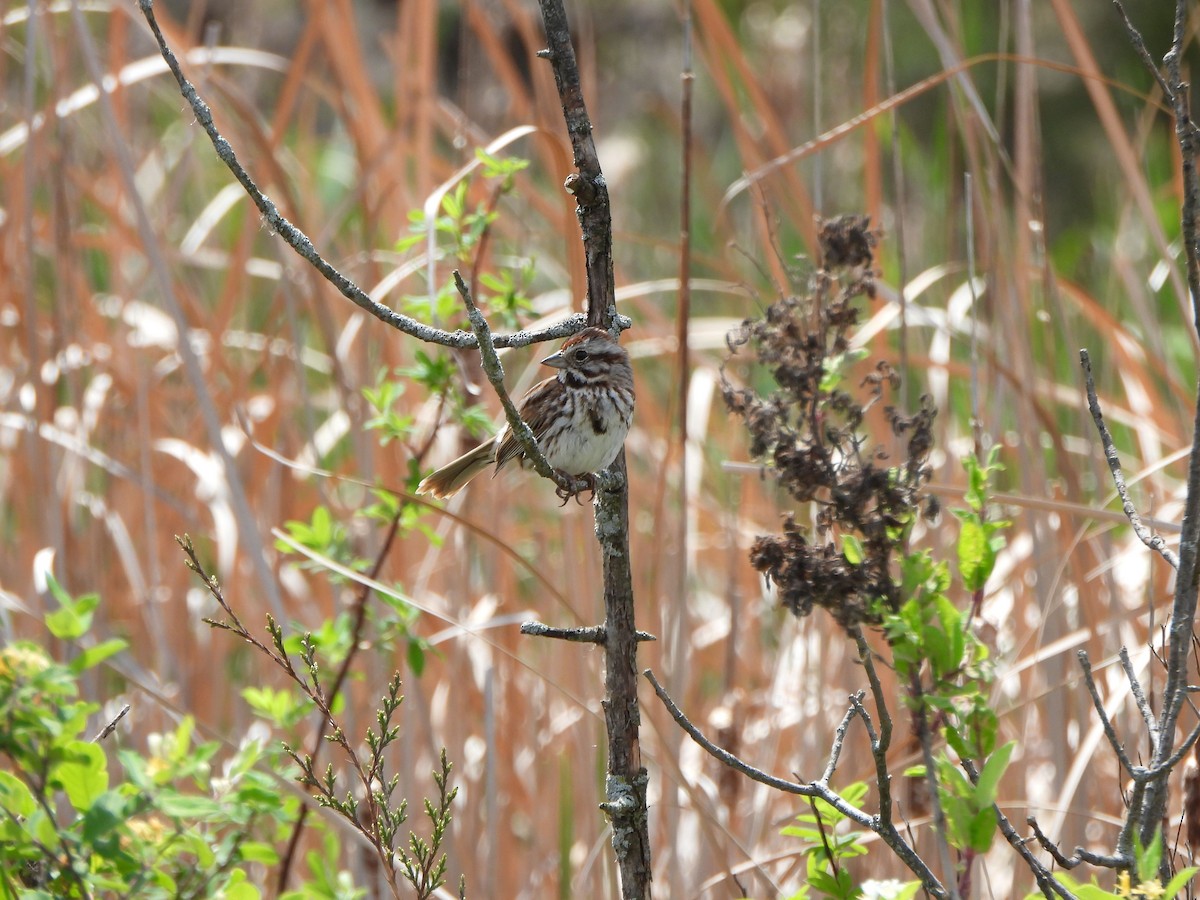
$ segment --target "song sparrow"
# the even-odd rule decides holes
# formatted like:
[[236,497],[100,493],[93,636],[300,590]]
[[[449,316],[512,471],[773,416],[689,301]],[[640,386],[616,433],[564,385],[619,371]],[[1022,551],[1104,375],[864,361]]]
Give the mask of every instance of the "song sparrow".
[[[567,340],[559,351],[541,361],[561,371],[536,385],[520,400],[519,414],[530,427],[549,465],[570,476],[588,476],[610,465],[622,446],[631,423],[634,401],[632,371],[627,352],[601,328],[589,327]],[[443,499],[452,496],[490,465],[495,464],[494,473],[516,458],[524,469],[530,466],[522,450],[506,425],[497,436],[427,476],[419,485],[417,490]]]

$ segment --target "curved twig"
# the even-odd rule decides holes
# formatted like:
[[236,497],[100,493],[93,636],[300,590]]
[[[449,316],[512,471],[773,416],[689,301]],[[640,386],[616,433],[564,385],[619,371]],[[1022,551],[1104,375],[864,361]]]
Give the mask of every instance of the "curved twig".
[[[265,195],[243,167],[232,146],[215,125],[210,108],[184,74],[177,58],[167,43],[154,15],[153,0],[138,0],[140,8],[158,44],[160,52],[179,86],[181,93],[211,141],[217,155],[226,165],[262,214],[268,227],[309,263],[346,298],[368,313],[391,327],[426,342],[457,348],[477,347],[477,337],[470,332],[461,330],[451,331],[435,328],[380,304],[325,259],[318,251],[309,237],[281,214],[273,201]],[[493,340],[494,347],[520,347],[533,343],[567,337],[583,328],[587,319],[582,315],[574,315],[554,325],[496,336]],[[628,327],[628,323],[615,316],[616,327]]]

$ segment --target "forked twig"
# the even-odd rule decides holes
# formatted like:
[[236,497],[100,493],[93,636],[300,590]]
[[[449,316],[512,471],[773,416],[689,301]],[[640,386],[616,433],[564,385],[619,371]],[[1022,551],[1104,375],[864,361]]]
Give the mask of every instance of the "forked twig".
[[[931,897],[948,898],[950,894],[911,846],[890,823],[885,823],[852,805],[828,785],[824,779],[806,783],[782,779],[754,767],[715,744],[704,735],[677,706],[650,669],[644,669],[643,673],[674,720],[699,746],[720,762],[734,769],[754,781],[787,793],[823,800],[848,819],[878,835],[905,865],[920,879],[924,888]],[[842,724],[847,725],[855,710],[853,704]],[[837,751],[831,753],[831,758],[836,763]],[[827,768],[826,775],[833,775]]]

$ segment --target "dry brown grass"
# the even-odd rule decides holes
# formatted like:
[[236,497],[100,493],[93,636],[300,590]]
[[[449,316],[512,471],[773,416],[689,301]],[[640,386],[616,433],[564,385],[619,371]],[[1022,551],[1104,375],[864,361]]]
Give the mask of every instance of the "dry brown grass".
[[[1061,841],[1109,849],[1122,811],[1118,773],[1078,679],[1072,651],[1089,649],[1125,735],[1140,727],[1113,659],[1125,643],[1151,685],[1158,672],[1145,643],[1163,623],[1168,575],[1112,516],[1088,515],[1113,499],[1083,401],[1074,351],[1088,345],[1141,508],[1166,523],[1176,520],[1189,422],[1193,340],[1176,254],[1169,135],[1155,101],[1120,81],[1135,65],[1093,45],[1114,25],[1084,4],[1006,5],[998,44],[930,0],[824,9],[816,63],[807,6],[756,4],[735,22],[713,0],[696,0],[695,273],[687,510],[667,453],[680,399],[674,387],[678,41],[674,14],[630,5],[575,10],[588,95],[616,207],[618,279],[639,381],[638,418],[628,446],[640,625],[663,638],[643,653],[693,719],[759,768],[812,777],[861,673],[835,627],[821,615],[797,623],[778,611],[747,564],[745,550],[783,511],[770,482],[722,467],[746,453],[714,390],[726,327],[761,308],[812,235],[812,212],[869,211],[887,230],[871,349],[907,362],[909,383],[941,406],[938,480],[952,497],[977,415],[983,435],[1002,443],[1014,529],[984,608],[983,634],[996,648],[1004,736],[1021,742],[1000,796],[1015,823],[1032,811]],[[33,557],[46,547],[65,586],[102,595],[97,632],[131,639],[118,679],[91,686],[94,699],[133,702],[120,741],[138,747],[185,711],[233,746],[253,723],[237,691],[280,675],[199,620],[213,611],[182,564],[172,534],[193,534],[246,622],[262,622],[275,594],[293,628],[313,628],[345,607],[348,591],[273,551],[270,531],[327,503],[348,525],[356,552],[371,557],[382,535],[351,516],[368,500],[359,482],[403,486],[408,456],[364,431],[362,390],[381,368],[410,364],[417,348],[344,302],[264,229],[195,126],[128,3],[87,14],[108,70],[122,81],[111,97],[154,232],[141,235],[101,110],[90,96],[71,17],[57,8],[38,17],[35,44],[19,7],[4,4],[0,84],[0,572],[6,637],[43,637]],[[201,41],[178,21],[169,35],[228,136],[262,186],[338,267],[387,304],[425,291],[422,251],[391,252],[414,211],[480,147],[522,124],[535,129],[505,149],[534,161],[503,206],[488,264],[510,251],[537,258],[536,312],[550,318],[581,302],[583,263],[570,199],[559,189],[570,163],[549,68],[535,60],[540,24],[526,4],[405,2],[397,19],[378,5],[337,2],[274,6],[286,29],[258,13],[228,13],[233,30],[206,64]],[[599,567],[587,508],[557,508],[546,486],[508,474],[470,489],[465,503],[427,517],[440,545],[415,532],[396,544],[381,573],[427,611],[418,628],[438,649],[421,678],[406,671],[401,793],[422,796],[439,746],[448,748],[461,788],[450,855],[476,897],[611,896],[613,877],[603,825],[599,653],[518,636],[521,617],[568,625],[599,619]],[[717,769],[647,697],[644,712],[659,895],[724,897],[780,895],[803,872],[795,841],[778,836],[796,804]],[[188,381],[147,255],[147,240],[163,254],[204,370],[199,384]],[[369,724],[373,701],[401,659],[362,653],[346,718],[352,734]],[[1002,846],[986,862],[993,896],[1010,896],[1031,883]],[[864,126],[820,140],[797,164],[760,168],[866,109],[876,112]],[[1064,158],[1098,175],[1097,198],[1061,197]],[[237,462],[237,481],[223,476],[201,410],[213,409]],[[969,309],[965,206],[972,205],[981,315]],[[868,779],[871,762],[856,732],[839,779]],[[507,357],[510,384],[528,384],[535,369],[530,352]],[[1074,98],[1080,119],[1064,124],[1046,113],[1047,99]],[[239,491],[265,551],[262,567],[237,512]],[[428,428],[436,404],[410,389],[403,400]],[[443,428],[427,461],[448,459],[459,438]],[[764,172],[751,189],[720,205],[741,172]],[[881,851],[861,874],[903,875]],[[926,539],[952,553],[950,518]],[[932,75],[933,83],[893,104],[888,98]]]

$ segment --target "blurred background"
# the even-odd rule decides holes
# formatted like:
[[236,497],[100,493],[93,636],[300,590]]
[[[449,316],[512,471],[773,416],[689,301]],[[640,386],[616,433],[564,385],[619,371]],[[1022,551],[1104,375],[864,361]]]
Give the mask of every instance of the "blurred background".
[[[568,3],[590,113],[612,199],[618,295],[638,381],[638,410],[628,447],[638,625],[659,637],[641,653],[697,725],[752,764],[780,776],[818,777],[849,693],[865,686],[852,649],[823,611],[800,621],[783,612],[746,561],[754,535],[774,531],[791,505],[748,461],[745,437],[719,398],[726,332],[803,284],[813,252],[814,215],[868,214],[881,231],[877,298],[863,312],[864,373],[883,357],[901,369],[907,405],[928,392],[939,408],[933,484],[947,508],[958,503],[964,455],[1000,445],[1004,510],[1015,522],[982,608],[980,635],[993,649],[1002,738],[1021,742],[999,798],[1014,823],[1031,813],[1063,844],[1110,852],[1122,813],[1121,778],[1078,677],[1075,650],[1088,649],[1123,735],[1141,728],[1114,654],[1125,643],[1151,692],[1161,673],[1148,648],[1170,605],[1169,572],[1125,528],[1083,397],[1077,350],[1087,346],[1136,503],[1174,541],[1194,409],[1196,339],[1179,251],[1178,154],[1156,91],[1107,3],[695,0],[689,4]],[[346,657],[357,587],[321,559],[377,573],[397,597],[372,597],[344,713],[347,733],[363,732],[393,670],[404,677],[398,792],[418,804],[441,746],[457,766],[450,870],[476,897],[611,897],[615,879],[603,816],[602,653],[518,635],[523,619],[568,626],[601,621],[600,568],[587,506],[559,507],[549,486],[517,471],[478,481],[444,510],[409,497],[416,477],[458,454],[501,416],[472,355],[428,348],[363,314],[274,236],[223,166],[163,64],[134,2],[0,4],[0,599],[4,638],[47,640],[41,616],[54,607],[37,572],[51,571],[71,592],[100,594],[95,637],[125,636],[132,647],[85,688],[108,712],[132,704],[115,740],[139,750],[186,714],[232,750],[248,733],[308,743],[312,719],[269,731],[242,696],[243,688],[286,685],[266,659],[201,620],[220,611],[184,565],[172,535],[187,533],[252,631],[273,613],[290,633],[314,632],[331,662]],[[583,260],[572,200],[561,188],[572,162],[535,5],[525,0],[158,2],[162,27],[252,177],[332,263],[380,302],[427,322],[462,324],[449,271],[463,269],[498,331],[553,320],[583,307]],[[657,896],[778,897],[803,883],[801,846],[779,831],[807,808],[725,771],[684,738],[648,691],[642,693]],[[692,277],[686,378],[679,361],[680,216],[684,142],[690,143]],[[1014,896],[1032,881],[1002,843],[983,863],[993,896]],[[1154,57],[1169,47],[1173,4],[1131,4]],[[503,357],[514,395],[538,379],[543,346]],[[866,737],[851,729],[837,783],[871,778]],[[330,818],[343,866],[364,886],[375,883],[360,847]],[[950,560],[958,527],[946,513],[917,539]],[[899,778],[898,802],[921,842],[928,805]],[[864,860],[855,877],[904,877],[901,867],[881,851]],[[691,119],[681,115],[682,69],[694,68]],[[897,740],[894,772],[916,761],[916,747]],[[105,96],[87,62],[94,44]]]

